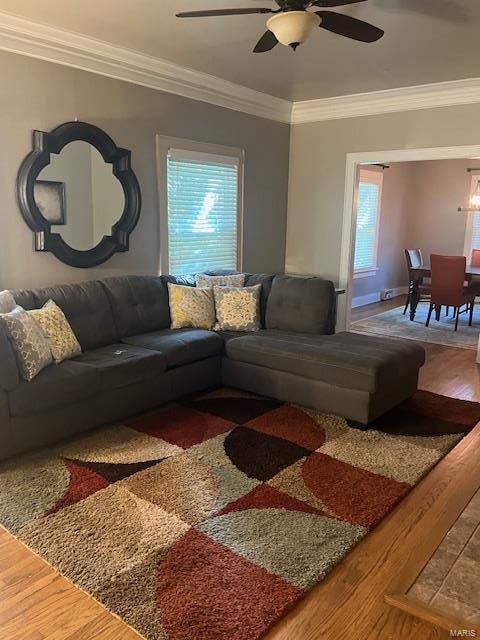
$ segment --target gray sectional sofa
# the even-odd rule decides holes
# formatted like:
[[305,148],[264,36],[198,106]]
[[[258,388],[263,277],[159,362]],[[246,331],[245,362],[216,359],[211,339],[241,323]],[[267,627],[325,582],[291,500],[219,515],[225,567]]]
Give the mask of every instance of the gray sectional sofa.
[[254,334],[219,333],[193,329],[171,330],[167,282],[194,285],[193,279],[147,276],[123,277],[14,293],[17,303],[27,309],[39,308],[51,298],[62,308],[82,347],[82,356],[44,370],[30,383],[20,379],[13,351],[0,323],[0,459],[58,441],[81,431],[135,414],[192,393],[222,385],[226,385],[338,414],[365,425],[413,394],[417,387],[418,373],[425,356],[423,349],[414,343],[347,333],[334,334],[336,298],[333,283],[319,278],[299,278],[280,275],[247,274],[246,285],[262,284],[261,309],[263,330]]

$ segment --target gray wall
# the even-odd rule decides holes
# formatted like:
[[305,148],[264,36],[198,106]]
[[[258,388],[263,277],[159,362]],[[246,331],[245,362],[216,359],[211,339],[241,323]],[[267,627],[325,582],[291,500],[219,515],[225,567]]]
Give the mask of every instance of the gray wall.
[[[478,125],[480,114],[480,104],[423,110],[296,125],[292,127],[291,139],[289,209],[287,232],[286,270],[290,272],[320,274],[337,282],[339,278],[345,181],[346,154],[350,152],[363,152],[401,149],[472,145],[480,143],[480,131]],[[345,309],[340,303],[339,328],[344,323]],[[452,217],[459,215],[455,210],[451,212]],[[380,152],[377,160],[383,160]]]
[[[0,52],[0,73],[3,89],[0,99],[0,195],[1,234],[0,239],[0,288],[32,287],[62,282],[70,282],[121,274],[157,274],[159,259],[159,219],[155,154],[155,137],[157,133],[243,148],[246,153],[245,175],[244,268],[251,271],[283,271],[285,262],[285,239],[290,127],[282,124],[89,73],[5,52]],[[118,145],[131,149],[133,164],[141,185],[144,205],[140,223],[131,238],[131,252],[117,255],[104,265],[90,270],[78,270],[63,265],[50,254],[35,253],[32,248],[32,234],[21,217],[16,203],[14,186],[18,167],[31,148],[31,136],[34,129],[49,130],[76,117],[99,126],[112,136]]]

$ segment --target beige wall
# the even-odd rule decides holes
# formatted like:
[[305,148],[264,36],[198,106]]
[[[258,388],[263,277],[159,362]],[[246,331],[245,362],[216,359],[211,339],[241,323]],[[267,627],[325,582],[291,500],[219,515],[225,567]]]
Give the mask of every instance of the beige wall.
[[[157,133],[243,148],[246,156],[245,171],[244,268],[253,271],[283,271],[285,262],[285,239],[290,127],[283,124],[89,73],[18,55],[0,52],[0,76],[2,80],[2,91],[0,95],[0,220],[0,288],[31,287],[124,274],[157,274],[159,258],[159,213],[155,156],[155,137]],[[117,255],[104,265],[90,270],[73,269],[57,261],[51,254],[34,252],[32,234],[21,217],[15,198],[15,180],[20,163],[31,148],[32,129],[47,130],[76,117],[99,126],[112,136],[118,145],[132,150],[132,163],[142,188],[143,210],[139,223],[131,238],[131,251]]]
[[66,242],[76,249],[85,250],[92,248],[94,225],[94,219],[92,189],[92,174],[90,145],[83,142],[76,142],[66,146],[61,155],[52,155],[50,164],[40,172],[39,179],[50,181],[58,181],[63,183],[65,192],[65,225],[53,225],[51,228],[53,233],[59,233]]
[[353,285],[353,298],[379,292],[384,288],[393,288],[408,285],[404,255],[404,248],[420,248],[427,263],[432,252],[447,255],[463,255],[467,220],[467,214],[457,212],[458,207],[466,207],[472,178],[466,169],[480,164],[477,160],[466,159],[455,160],[423,161],[391,163],[384,173],[379,236],[378,269],[377,276],[355,279]]
[[[382,160],[382,150],[390,150],[480,144],[478,121],[480,114],[480,105],[463,106],[415,111],[296,125],[292,127],[291,140],[289,209],[287,231],[286,270],[290,272],[320,274],[337,282],[339,278],[345,182],[346,154],[350,152],[378,151],[378,161]],[[339,326],[341,327],[346,311],[340,306]],[[459,215],[455,208],[451,213],[452,217]]]
[[466,206],[471,183],[471,175],[466,171],[468,167],[479,166],[479,161],[467,159],[420,162],[412,163],[412,193],[413,215],[411,219],[409,236],[411,246],[420,247],[427,262],[431,253],[438,253],[448,255],[463,255],[467,220],[467,213],[458,213],[457,208]]
[[353,297],[355,298],[380,292],[383,288],[394,288],[404,286],[408,284],[405,267],[404,253],[410,228],[408,221],[411,216],[412,207],[410,202],[412,194],[411,187],[412,163],[392,163],[383,173],[382,199],[379,226],[379,237],[377,263],[378,270],[375,276],[364,277],[355,279],[353,283]]

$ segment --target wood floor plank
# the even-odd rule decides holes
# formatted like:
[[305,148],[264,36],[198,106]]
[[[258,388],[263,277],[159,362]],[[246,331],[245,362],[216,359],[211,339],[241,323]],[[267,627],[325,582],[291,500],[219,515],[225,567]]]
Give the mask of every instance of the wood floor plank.
[[[383,619],[384,615],[391,615],[397,620],[396,613],[389,612],[383,598],[386,593],[401,593],[408,588],[480,485],[480,457],[475,453],[480,446],[480,424],[400,503],[400,506],[357,546],[327,578],[310,593],[299,608],[293,612],[267,636],[268,640],[285,640],[292,637],[302,629],[302,640],[313,640],[317,638],[334,638],[346,631],[360,638],[382,639],[373,625]],[[305,634],[307,619],[310,632]]]
[[[31,635],[31,640],[139,640],[140,636],[129,627],[107,611],[98,603],[57,573],[51,566],[31,552],[12,536],[2,529],[3,537],[5,541],[5,559],[0,553],[0,640],[28,640]],[[17,574],[11,563],[12,557],[17,560]]]
[[423,620],[437,627],[448,631],[451,629],[468,629],[471,625],[467,623],[459,617],[455,617],[448,612],[442,611],[435,608],[408,595],[386,595],[385,602],[390,606],[395,607],[412,616],[418,619]]
[[[421,389],[456,398],[475,401],[480,401],[480,381],[479,368],[476,362],[477,353],[473,350],[457,348],[431,343],[418,342],[427,352],[427,361],[420,373],[419,385]],[[352,310],[352,322],[364,319],[394,308],[403,307],[406,296],[400,296],[391,300],[379,302]]]

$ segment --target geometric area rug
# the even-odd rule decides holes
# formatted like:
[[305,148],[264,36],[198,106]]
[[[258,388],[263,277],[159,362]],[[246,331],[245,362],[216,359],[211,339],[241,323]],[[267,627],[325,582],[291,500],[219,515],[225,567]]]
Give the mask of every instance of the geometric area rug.
[[149,640],[257,640],[340,561],[480,419],[480,405],[422,392],[375,422],[370,430],[362,431],[341,418],[234,391],[221,390],[180,402],[30,454],[0,464],[0,523],[58,571]]

